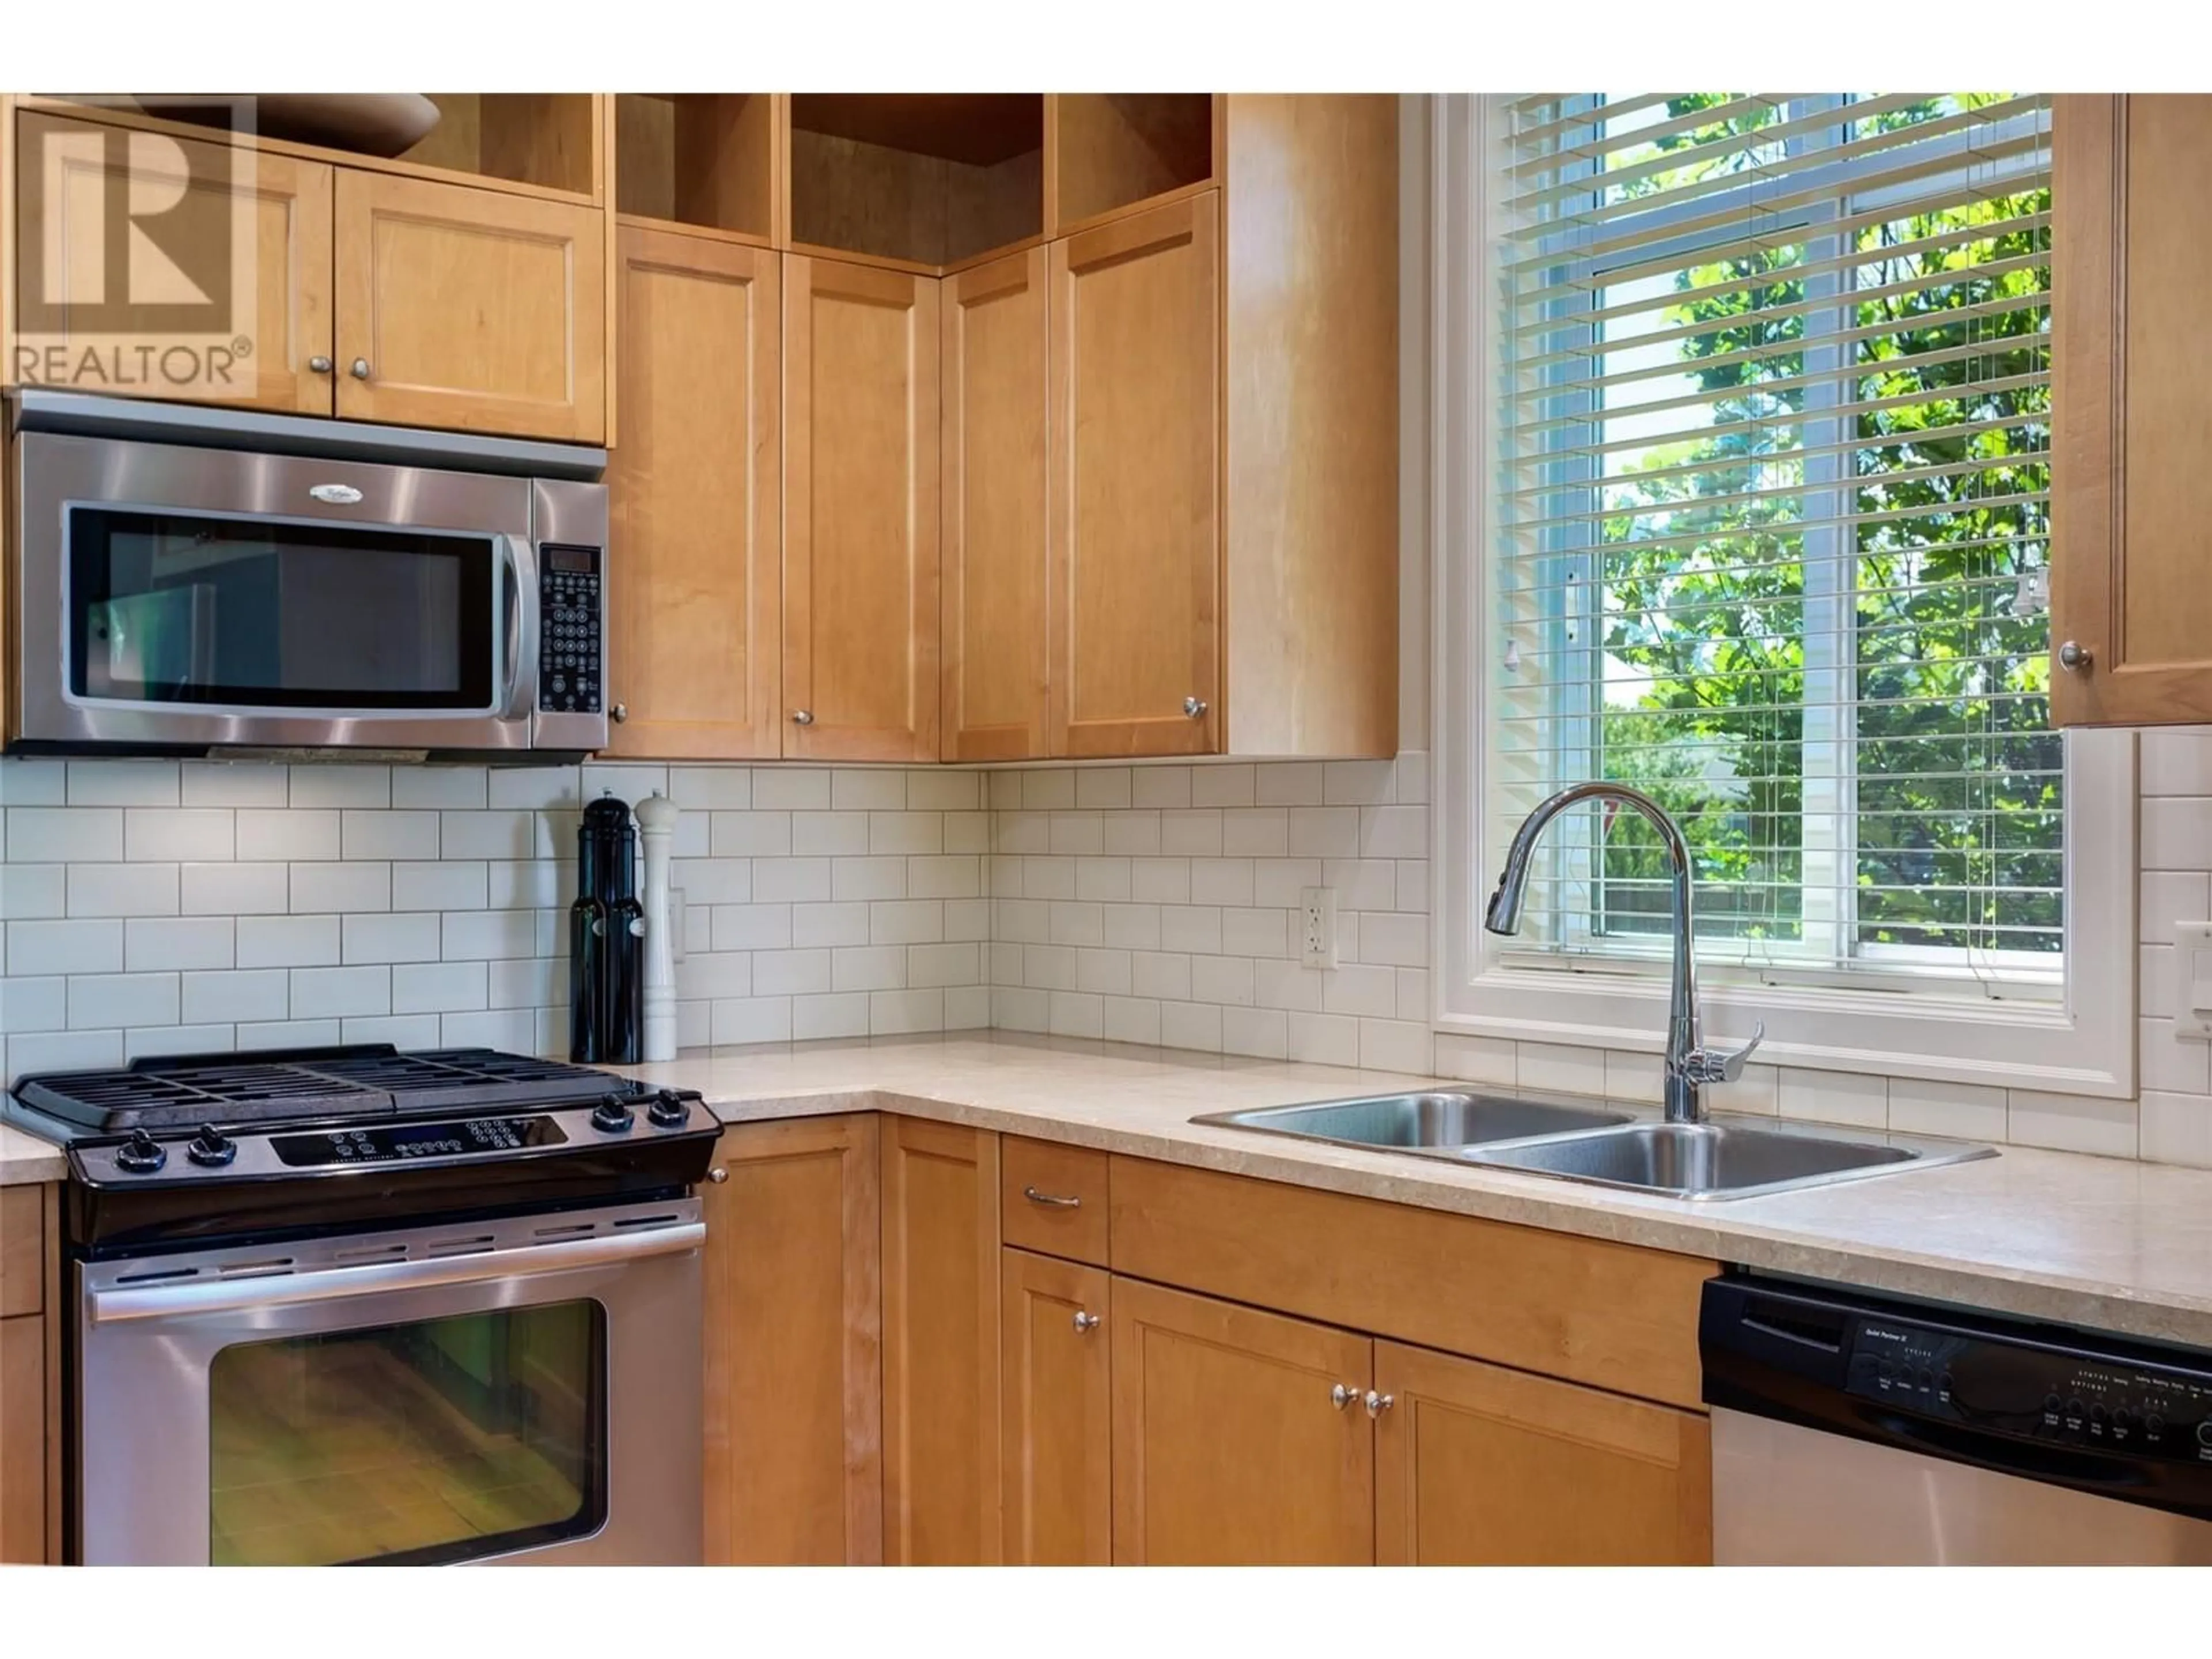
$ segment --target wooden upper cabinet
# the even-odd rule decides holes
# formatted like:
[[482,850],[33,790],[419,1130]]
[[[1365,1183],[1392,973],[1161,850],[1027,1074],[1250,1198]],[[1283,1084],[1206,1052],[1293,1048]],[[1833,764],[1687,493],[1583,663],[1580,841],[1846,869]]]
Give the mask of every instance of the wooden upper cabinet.
[[781,753],[781,261],[772,252],[664,231],[626,226],[620,233],[616,281],[622,435],[608,469],[613,583],[610,590],[608,696],[625,718],[611,725],[608,752],[620,757],[723,759],[773,757]]
[[596,443],[605,436],[605,215],[595,207],[349,169],[337,174],[335,217],[337,414],[353,418]]
[[1704,1416],[1476,1362],[1382,1341],[1376,1346],[1374,1389],[1389,1404],[1377,1410],[1376,1560],[1384,1565],[1710,1565],[1711,1555],[1710,1433]]
[[1374,1428],[1358,1399],[1370,1384],[1370,1345],[1366,1337],[1116,1277],[1112,1283],[1114,1552],[1116,1563],[1136,1565],[1359,1565],[1375,1559]]
[[715,1162],[726,1178],[701,1187],[708,1234],[705,1278],[705,1559],[709,1565],[864,1565],[881,1560],[879,1210],[878,1118],[872,1114],[737,1126],[725,1132]]
[[[2059,725],[2179,723],[2212,720],[2212,600],[2198,475],[2212,449],[2212,410],[2203,390],[2212,380],[2212,332],[2202,322],[2205,271],[2212,268],[2212,216],[2199,180],[2212,145],[2212,95],[2069,95],[2053,99],[2052,262],[2053,265],[2051,714]],[[2069,641],[2087,659],[2064,667]]]
[[1218,489],[1221,425],[1218,192],[1211,191],[1054,242],[1052,251],[1049,738],[1051,754],[1074,757],[1208,753],[1218,747],[1221,519]]
[[792,254],[786,258],[785,343],[784,756],[836,760],[927,761],[939,757],[939,282],[933,278]]
[[[66,364],[97,342],[118,342],[128,371],[133,337],[158,340],[166,331],[151,304],[193,278],[195,252],[229,242],[232,253],[253,258],[253,318],[222,331],[246,338],[246,350],[201,356],[213,377],[208,382],[173,386],[157,371],[139,379],[69,377],[76,390],[175,397],[284,412],[331,415],[332,167],[319,163],[27,112],[19,117],[17,302],[27,337],[58,346]],[[128,175],[140,189],[173,188],[176,199],[162,214],[160,241],[141,238],[123,252],[112,240],[107,200]],[[55,311],[51,326],[39,313]]]
[[995,1565],[1000,1550],[999,1137],[988,1132],[896,1116],[883,1119],[884,1431],[884,1556],[892,1565]]
[[1000,1260],[1002,1345],[1000,1417],[1004,1562],[1020,1565],[1103,1565],[1112,1560],[1110,1306],[1112,1281],[1104,1271],[1006,1249]]
[[943,652],[943,755],[947,761],[1005,761],[1042,757],[1047,751],[1045,575],[1048,362],[1047,252],[1041,246],[946,278],[942,296]]

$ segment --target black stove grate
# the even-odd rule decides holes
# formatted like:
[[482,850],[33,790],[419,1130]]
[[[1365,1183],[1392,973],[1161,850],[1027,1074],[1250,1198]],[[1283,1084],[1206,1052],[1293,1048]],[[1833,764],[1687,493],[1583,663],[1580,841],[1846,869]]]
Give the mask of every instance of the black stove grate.
[[226,1126],[333,1118],[366,1118],[420,1111],[485,1109],[575,1102],[620,1087],[623,1080],[590,1068],[477,1048],[403,1054],[389,1045],[277,1052],[258,1056],[210,1055],[143,1058],[125,1069],[47,1074],[24,1079],[15,1093],[25,1108],[99,1133],[195,1126],[210,1121]]

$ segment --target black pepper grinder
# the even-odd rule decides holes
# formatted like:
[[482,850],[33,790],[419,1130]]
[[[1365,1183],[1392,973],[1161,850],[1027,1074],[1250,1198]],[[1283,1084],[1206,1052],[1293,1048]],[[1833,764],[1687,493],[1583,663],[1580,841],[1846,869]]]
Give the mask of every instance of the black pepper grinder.
[[578,890],[570,912],[572,1030],[570,1058],[579,1063],[636,1063],[642,1056],[645,917],[636,887],[637,833],[628,805],[610,793],[584,808],[578,832]]

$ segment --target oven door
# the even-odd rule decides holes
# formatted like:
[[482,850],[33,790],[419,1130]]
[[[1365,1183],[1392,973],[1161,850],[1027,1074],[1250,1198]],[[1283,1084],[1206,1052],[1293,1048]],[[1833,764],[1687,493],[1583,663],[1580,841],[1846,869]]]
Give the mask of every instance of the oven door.
[[702,1559],[702,1228],[696,1200],[189,1255],[80,1264],[75,1559],[86,1565],[433,1564],[481,1561],[696,1565]]
[[530,479],[30,432],[17,441],[20,739],[27,743],[380,748],[495,751],[531,748],[538,658]]

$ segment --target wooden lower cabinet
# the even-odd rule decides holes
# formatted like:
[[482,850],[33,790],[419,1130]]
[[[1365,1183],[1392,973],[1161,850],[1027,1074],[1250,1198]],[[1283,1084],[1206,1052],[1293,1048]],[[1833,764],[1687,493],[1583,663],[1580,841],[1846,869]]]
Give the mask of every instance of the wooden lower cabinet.
[[1102,1270],[1009,1248],[1001,1252],[1000,1429],[1004,1562],[1021,1565],[1096,1565],[1112,1561],[1110,1275]]
[[47,1282],[50,1243],[58,1216],[54,1188],[25,1184],[0,1189],[0,1564],[39,1564],[59,1559],[58,1464],[48,1433],[58,1369],[58,1304]]
[[1000,1304],[999,1145],[994,1133],[890,1115],[882,1125],[884,1328],[884,1554],[889,1563],[906,1565],[994,1565],[1000,1559]]
[[1387,1342],[1376,1343],[1374,1389],[1377,1393],[1375,1559],[1384,1565],[1609,1565],[1711,1563],[1710,1443],[1705,1417],[1515,1370]]
[[707,1227],[705,1363],[706,1559],[710,1565],[872,1564],[882,1559],[878,1116],[863,1115],[734,1127],[725,1133],[715,1159],[720,1176],[702,1188]]
[[1113,1389],[1113,1551],[1118,1565],[1347,1565],[1371,1563],[1375,1553],[1374,1433],[1360,1398],[1370,1384],[1371,1342],[1352,1333],[1118,1278],[1112,1284]]

